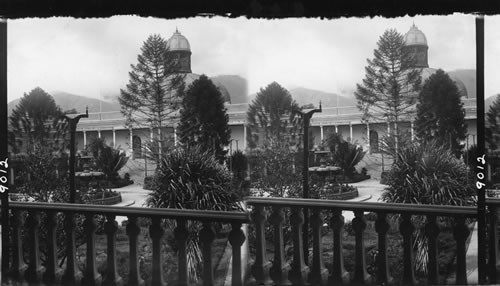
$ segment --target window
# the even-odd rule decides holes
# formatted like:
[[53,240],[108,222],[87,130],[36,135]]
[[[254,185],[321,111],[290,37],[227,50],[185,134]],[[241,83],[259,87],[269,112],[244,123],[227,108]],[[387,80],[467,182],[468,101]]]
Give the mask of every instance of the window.
[[136,159],[141,159],[142,157],[142,145],[141,138],[138,136],[134,135],[132,140],[133,146],[133,158]]

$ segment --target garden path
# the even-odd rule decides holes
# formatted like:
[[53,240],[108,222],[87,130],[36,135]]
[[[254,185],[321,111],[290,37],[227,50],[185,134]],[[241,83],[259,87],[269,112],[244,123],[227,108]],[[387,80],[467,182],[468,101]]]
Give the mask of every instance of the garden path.
[[[359,201],[374,202],[378,202],[382,194],[384,189],[388,185],[380,184],[379,180],[375,179],[370,179],[359,182],[353,183],[348,184],[358,188],[358,197],[348,201]],[[346,222],[351,221],[354,217],[354,213],[351,211],[343,211],[343,215]]]
[[[124,206],[143,207],[149,194],[152,192],[148,190],[144,190],[142,185],[137,184],[134,184],[113,190],[119,192],[122,197],[122,202],[114,206]],[[119,216],[115,218],[120,226],[123,222],[128,218],[124,216]]]

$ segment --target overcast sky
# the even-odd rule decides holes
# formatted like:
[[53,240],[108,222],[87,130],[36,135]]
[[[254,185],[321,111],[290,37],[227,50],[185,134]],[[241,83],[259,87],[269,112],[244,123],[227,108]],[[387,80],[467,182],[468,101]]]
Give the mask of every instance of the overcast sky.
[[[120,16],[102,19],[83,19],[61,18],[8,20],[8,101],[16,99],[38,86],[50,93],[60,91],[102,99],[110,95],[118,95],[120,89],[126,86],[130,64],[135,64],[142,45],[149,35],[157,33],[167,39],[178,29],[190,42],[192,53],[192,72],[210,76],[234,74],[247,78],[250,95],[275,80],[287,88],[300,86],[352,97],[356,86],[363,78],[367,58],[372,58],[376,43],[386,29],[394,28],[404,35],[414,23],[426,35],[429,48],[429,66],[447,71],[458,69],[475,69],[475,21],[472,15],[452,15],[448,16],[423,16],[390,19],[378,18],[347,18],[330,20],[310,19],[260,20],[242,18],[232,19],[219,17],[209,18],[202,17],[170,20],[129,16]],[[500,60],[500,47],[500,32],[490,28],[500,26],[500,17],[495,17],[495,26],[486,19],[487,50],[492,56],[487,55],[487,61],[494,62],[495,66],[486,66],[486,80],[492,78],[489,68],[495,69]],[[486,96],[500,92],[500,80],[493,80],[486,86]]]

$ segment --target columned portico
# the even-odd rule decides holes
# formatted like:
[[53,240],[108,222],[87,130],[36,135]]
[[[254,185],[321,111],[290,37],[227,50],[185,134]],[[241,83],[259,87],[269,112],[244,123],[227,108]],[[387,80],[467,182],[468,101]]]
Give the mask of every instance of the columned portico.
[[350,137],[350,141],[353,142],[353,131],[352,122],[349,122]]
[[323,125],[320,125],[320,137],[322,143],[324,139],[324,130]]
[[83,133],[83,138],[84,146],[88,145],[87,144],[86,130],[84,128]]
[[367,140],[366,139],[368,150],[370,150],[370,126],[368,122],[366,124],[367,134],[366,132]]
[[113,148],[116,148],[116,134],[114,126],[112,129],[113,141]]
[[[132,150],[133,150],[133,130],[131,127],[129,130],[129,149]],[[131,152],[132,154],[133,157],[133,152]]]
[[102,130],[98,129],[98,138],[101,138],[101,131]]

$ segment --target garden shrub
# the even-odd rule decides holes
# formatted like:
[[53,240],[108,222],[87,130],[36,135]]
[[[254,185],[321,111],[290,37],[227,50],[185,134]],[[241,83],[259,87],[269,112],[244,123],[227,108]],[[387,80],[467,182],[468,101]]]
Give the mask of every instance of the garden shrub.
[[336,133],[331,133],[326,141],[332,153],[333,164],[341,168],[343,172],[344,177],[348,177],[352,176],[355,172],[355,167],[363,158],[366,152],[361,147],[354,144],[343,139],[341,135]]
[[[382,200],[386,202],[397,203],[425,204],[438,205],[472,206],[476,204],[474,182],[471,174],[462,160],[457,159],[452,152],[436,142],[435,141],[409,144],[399,150],[387,179],[388,186],[382,195]],[[417,250],[416,257],[416,270],[426,274],[427,252],[427,236],[423,227],[426,222],[426,216],[414,216],[413,221],[416,227],[414,246]],[[447,219],[444,224],[449,226],[453,223],[452,219]]]
[[[146,202],[149,207],[160,208],[192,209],[201,210],[234,211],[241,210],[236,197],[231,190],[231,174],[225,167],[221,165],[212,152],[204,151],[195,146],[184,149],[173,150],[162,158],[153,180],[153,190]],[[198,234],[201,229],[201,223],[188,221],[187,228],[189,233],[187,246],[189,277],[192,282],[199,280],[201,269],[201,253]],[[176,222],[166,221],[167,227],[172,230],[176,227]]]

